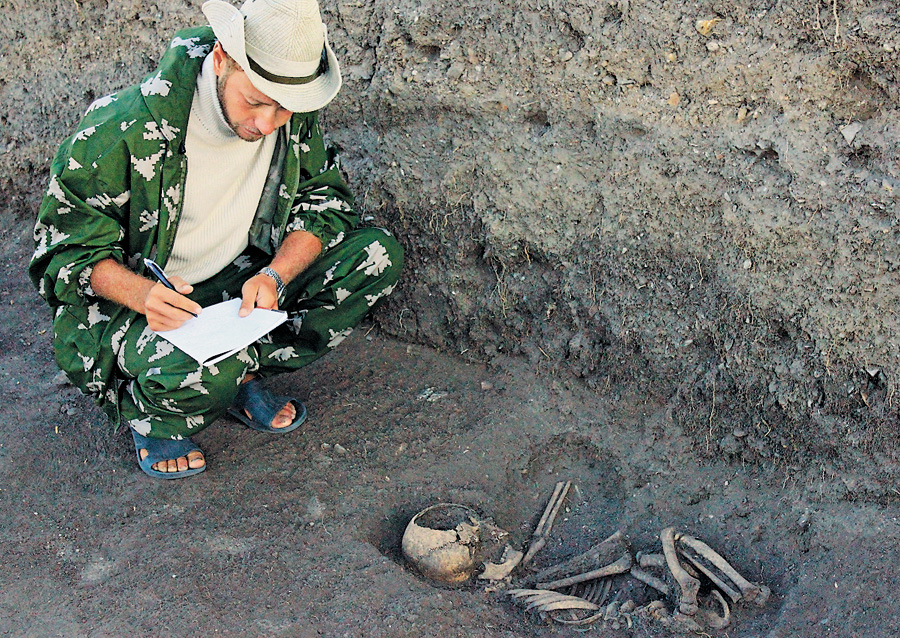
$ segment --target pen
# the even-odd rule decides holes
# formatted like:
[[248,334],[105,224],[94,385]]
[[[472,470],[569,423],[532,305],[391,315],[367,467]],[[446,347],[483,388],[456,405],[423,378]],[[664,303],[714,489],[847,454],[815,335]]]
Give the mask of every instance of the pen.
[[[152,260],[145,257],[144,262],[146,266],[155,277],[166,287],[177,292],[175,287],[168,279],[161,267]],[[195,313],[185,310],[187,312],[193,316],[198,317]]]

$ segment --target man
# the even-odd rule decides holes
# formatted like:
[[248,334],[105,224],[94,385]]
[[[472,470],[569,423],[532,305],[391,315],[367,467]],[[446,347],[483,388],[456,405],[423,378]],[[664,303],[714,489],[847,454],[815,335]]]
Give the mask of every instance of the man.
[[[36,249],[28,273],[54,312],[55,357],[71,381],[96,400],[116,425],[130,427],[142,471],[157,478],[181,478],[205,470],[205,457],[189,438],[227,412],[253,429],[273,433],[289,432],[302,424],[307,412],[297,399],[275,396],[263,387],[262,378],[303,367],[339,344],[377,301],[392,291],[402,263],[402,248],[386,230],[356,228],[359,220],[333,151],[323,143],[318,113],[338,92],[342,78],[315,0],[247,0],[240,10],[221,0],[211,0],[202,6],[210,26],[179,31],[158,66],[141,84],[97,100],[89,108],[76,133],[63,143],[51,167],[50,185],[41,206],[35,230]],[[287,310],[290,320],[253,345],[211,366],[202,366],[157,334],[178,327],[209,304],[240,296],[242,317],[255,307]],[[144,257],[163,265],[175,290],[165,287],[144,268]]]

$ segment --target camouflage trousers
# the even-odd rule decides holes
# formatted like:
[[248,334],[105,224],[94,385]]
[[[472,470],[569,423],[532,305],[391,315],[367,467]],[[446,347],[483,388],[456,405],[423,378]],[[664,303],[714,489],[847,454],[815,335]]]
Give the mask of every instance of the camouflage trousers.
[[[196,434],[224,414],[233,401],[243,378],[249,373],[262,377],[293,371],[314,361],[343,341],[376,303],[391,292],[399,276],[403,258],[403,249],[391,234],[382,229],[365,228],[352,231],[337,245],[324,251],[310,267],[288,285],[279,307],[288,312],[288,321],[255,343],[216,364],[204,366],[150,330],[144,317],[138,316],[126,332],[118,352],[119,377],[126,379],[119,387],[119,413],[121,422],[152,438],[183,438]],[[190,297],[203,306],[238,297],[243,283],[271,261],[270,256],[249,247],[245,252],[214,277],[195,285]]]

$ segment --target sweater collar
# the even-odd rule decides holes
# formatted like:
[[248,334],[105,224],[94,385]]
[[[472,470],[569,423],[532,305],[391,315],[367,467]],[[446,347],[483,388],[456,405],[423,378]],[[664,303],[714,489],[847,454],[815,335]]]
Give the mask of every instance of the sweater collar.
[[225,143],[237,140],[239,137],[228,124],[218,96],[217,85],[217,78],[213,66],[213,56],[210,52],[205,60],[197,80],[197,87],[191,113],[197,117],[197,122],[201,125],[206,137],[212,142]]

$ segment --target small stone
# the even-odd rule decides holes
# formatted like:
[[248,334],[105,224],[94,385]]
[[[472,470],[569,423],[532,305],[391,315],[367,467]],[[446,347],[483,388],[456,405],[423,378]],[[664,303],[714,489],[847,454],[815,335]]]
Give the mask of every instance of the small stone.
[[348,450],[346,448],[339,444],[335,444],[334,446],[334,450],[337,454],[341,454],[342,455],[347,454]]
[[737,120],[738,122],[742,122],[746,120],[748,113],[748,112],[747,108],[743,107],[741,107],[738,111],[737,116]]
[[752,268],[753,264],[752,260],[748,259],[743,262],[743,269],[748,270]]
[[465,67],[462,63],[454,62],[449,68],[446,74],[447,78],[451,81],[458,81],[465,71]]
[[493,388],[493,384],[487,381],[482,381],[481,384],[481,389],[484,390],[490,390]]
[[666,57],[669,62],[673,62],[677,61],[677,54],[673,52],[669,52]]
[[711,41],[706,44],[707,51],[714,52],[719,50],[720,46],[718,42],[714,41]]
[[677,92],[673,92],[669,97],[667,101],[669,105],[674,107],[679,105],[681,101],[681,98]]
[[715,26],[722,20],[718,18],[714,18],[712,19],[698,20],[695,24],[695,28],[700,34],[705,36],[710,34]]
[[58,371],[52,379],[51,384],[58,386],[62,386],[69,385],[69,381],[68,378],[63,371]]
[[841,128],[840,131],[843,136],[848,144],[852,144],[855,138],[862,128],[862,124],[858,122],[853,122]]

